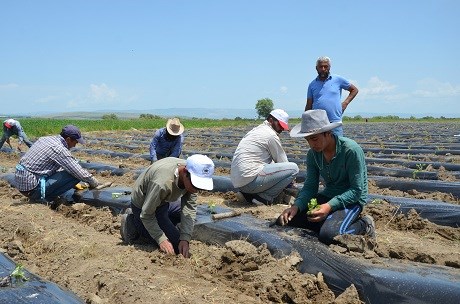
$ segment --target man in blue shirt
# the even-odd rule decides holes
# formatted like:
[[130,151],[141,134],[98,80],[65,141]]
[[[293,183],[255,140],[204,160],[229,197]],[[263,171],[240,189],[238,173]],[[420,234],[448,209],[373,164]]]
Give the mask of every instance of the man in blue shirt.
[[157,130],[155,133],[150,145],[150,157],[151,163],[163,158],[168,157],[174,157],[179,158],[181,153],[184,140],[184,126],[180,122],[179,118],[172,118],[167,121],[166,127]]
[[[341,76],[330,74],[331,61],[329,57],[324,56],[317,59],[316,68],[318,75],[308,86],[305,111],[315,109],[322,109],[326,111],[330,122],[341,122],[343,113],[349,104],[355,97],[358,93],[358,88]],[[333,130],[333,133],[339,136],[343,136],[343,129],[341,125]],[[341,95],[342,89],[346,90],[350,92],[343,102],[341,102]]]

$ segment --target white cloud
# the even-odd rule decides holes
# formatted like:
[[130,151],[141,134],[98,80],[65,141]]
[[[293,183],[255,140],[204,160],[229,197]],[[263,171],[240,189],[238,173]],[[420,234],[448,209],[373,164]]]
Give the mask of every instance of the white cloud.
[[413,95],[417,97],[430,98],[451,97],[460,96],[460,85],[454,85],[448,82],[442,83],[435,79],[430,78],[426,78],[419,81],[417,84],[420,89],[414,90]]
[[285,86],[282,86],[280,89],[280,93],[283,94],[287,94],[288,90],[289,89]]
[[369,80],[366,87],[360,88],[358,86],[359,92],[359,96],[362,97],[366,97],[373,98],[377,97],[382,98],[382,97],[389,98],[387,97],[392,98],[391,95],[393,93],[397,86],[387,81],[381,80],[376,76],[372,76]]
[[90,88],[89,98],[94,101],[103,103],[113,101],[117,96],[117,94],[115,90],[110,88],[105,84],[98,85],[92,84],[91,83]]

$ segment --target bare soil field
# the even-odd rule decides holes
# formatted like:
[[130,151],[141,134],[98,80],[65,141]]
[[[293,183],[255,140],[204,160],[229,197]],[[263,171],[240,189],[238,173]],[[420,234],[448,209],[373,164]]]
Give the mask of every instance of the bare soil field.
[[[129,246],[123,244],[119,233],[120,216],[105,208],[97,208],[80,203],[61,205],[56,211],[39,204],[31,204],[5,180],[0,180],[0,249],[32,272],[73,292],[87,303],[350,303],[361,303],[360,297],[353,285],[341,295],[334,294],[320,273],[304,274],[295,269],[300,257],[294,253],[278,260],[263,246],[257,247],[243,240],[231,241],[223,247],[194,240],[191,245],[192,258],[188,259],[165,255],[152,246],[137,245]],[[377,237],[373,244],[362,251],[349,250],[349,240],[328,247],[333,252],[377,263],[390,259],[444,267],[460,272],[460,227],[440,226],[423,218],[414,211],[404,214],[398,213],[398,207],[383,200],[376,200],[368,204],[363,213],[371,214],[376,221]],[[437,181],[458,183],[457,170],[446,170],[444,166],[436,167],[437,163],[460,165],[459,140],[449,135],[458,133],[459,125],[426,125],[368,124],[346,127],[345,133],[363,145],[368,159],[393,158],[420,163],[416,169],[408,169],[405,165],[390,163],[367,163],[380,167],[412,170],[409,176],[400,180],[420,180],[424,172],[435,172]],[[82,134],[89,142],[72,153],[81,161],[106,164],[127,170],[122,176],[112,175],[109,171],[93,172],[100,182],[110,181],[117,185],[130,187],[134,184],[136,173],[151,163],[142,156],[147,153],[153,130],[111,131]],[[187,131],[183,155],[206,151],[216,163],[216,175],[228,175],[231,156],[238,142],[248,129],[235,128],[231,130],[211,129],[192,129]],[[258,206],[237,203],[233,192],[221,193],[200,193],[198,202],[205,205],[214,204],[224,206],[269,221],[275,219],[287,205]],[[406,191],[380,187],[370,178],[369,193],[425,200],[436,200],[458,205],[460,199],[451,193],[410,189]],[[298,160],[300,170],[305,170],[302,160],[308,147],[304,140],[292,139],[283,133],[282,140],[289,158]],[[19,153],[0,152],[0,162],[3,173],[13,172],[20,157]],[[134,154],[130,157],[89,153],[103,150]]]

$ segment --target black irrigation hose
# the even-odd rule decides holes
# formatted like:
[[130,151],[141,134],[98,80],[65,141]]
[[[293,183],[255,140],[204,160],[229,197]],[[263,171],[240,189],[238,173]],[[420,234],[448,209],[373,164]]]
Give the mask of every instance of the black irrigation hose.
[[438,192],[447,193],[451,194],[454,198],[460,199],[460,182],[445,182],[441,181],[421,180],[407,180],[391,178],[375,176],[368,176],[369,180],[373,180],[378,188],[387,188],[391,190],[398,190],[405,191],[414,190],[422,192]]
[[374,153],[393,154],[424,154],[431,155],[429,154],[442,155],[460,155],[460,150],[446,150],[424,149],[391,149],[371,148],[363,147],[363,151],[366,153],[370,152]]
[[413,169],[417,169],[421,166],[425,168],[430,165],[435,169],[439,169],[442,165],[446,170],[451,171],[460,171],[460,164],[449,163],[443,162],[421,161],[410,161],[399,159],[392,159],[376,158],[366,157],[366,163],[374,163],[393,164],[397,164],[409,168]]
[[383,200],[392,204],[399,206],[399,210],[404,214],[408,213],[413,208],[419,215],[419,216],[439,225],[460,228],[460,205],[449,204],[441,201],[430,200],[422,199],[424,200],[408,198],[373,194],[368,194],[368,204],[376,200]]

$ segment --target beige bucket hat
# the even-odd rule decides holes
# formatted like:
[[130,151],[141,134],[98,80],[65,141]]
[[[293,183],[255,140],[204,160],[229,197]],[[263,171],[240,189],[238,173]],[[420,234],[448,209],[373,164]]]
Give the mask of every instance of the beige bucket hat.
[[314,135],[329,131],[333,129],[342,125],[342,122],[338,122],[330,123],[328,119],[326,111],[321,109],[311,110],[306,111],[302,114],[302,118],[301,123],[297,125],[291,130],[290,135],[292,137],[305,137]]
[[172,136],[177,136],[181,135],[184,131],[184,126],[183,126],[178,118],[177,118],[168,119],[168,120],[166,124],[166,128],[169,134],[174,135]]

